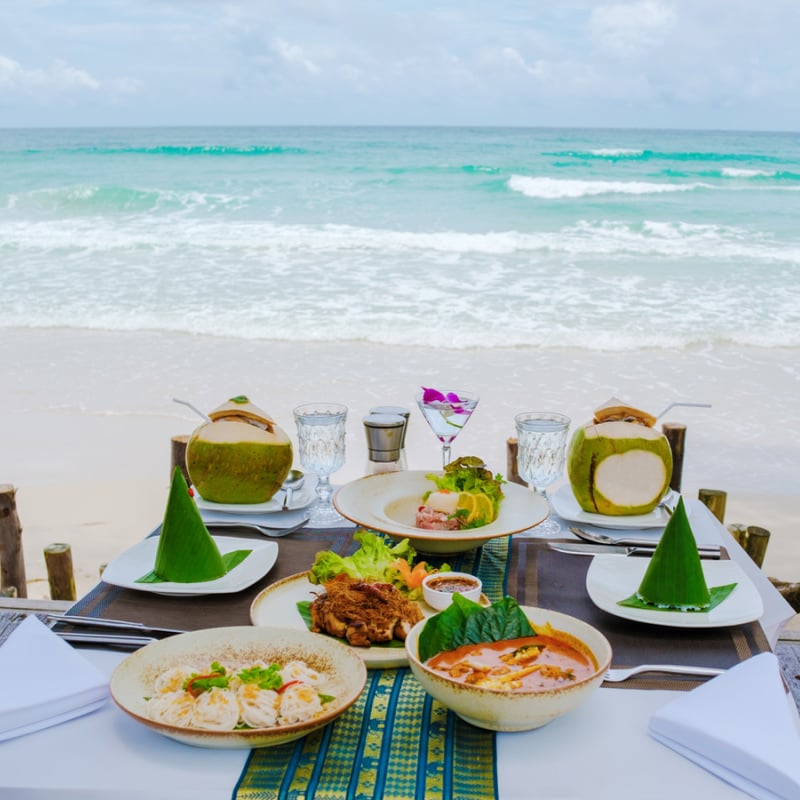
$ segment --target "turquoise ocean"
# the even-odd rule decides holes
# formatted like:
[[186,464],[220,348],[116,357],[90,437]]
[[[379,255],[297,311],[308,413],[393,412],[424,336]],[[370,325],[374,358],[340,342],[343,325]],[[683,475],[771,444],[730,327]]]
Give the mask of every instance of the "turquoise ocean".
[[711,343],[773,347],[800,347],[800,134],[777,133],[467,128],[218,128],[0,130],[0,269],[3,293],[0,327],[165,331],[251,339],[363,342],[472,348],[569,346],[588,350],[687,349]]

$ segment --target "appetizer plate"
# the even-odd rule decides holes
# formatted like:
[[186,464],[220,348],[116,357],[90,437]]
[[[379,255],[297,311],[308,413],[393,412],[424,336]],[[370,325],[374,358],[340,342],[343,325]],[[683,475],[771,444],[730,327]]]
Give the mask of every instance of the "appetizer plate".
[[[287,577],[267,587],[253,600],[250,610],[250,618],[253,626],[284,626],[292,629],[308,631],[308,627],[297,608],[297,603],[306,600],[313,600],[315,596],[324,592],[324,587],[312,584],[308,578],[308,573],[304,572]],[[345,646],[360,657],[368,669],[383,669],[400,667],[409,665],[404,643],[398,641],[392,646],[374,646],[367,648]],[[418,604],[424,616],[428,617],[438,612],[426,603],[420,601]],[[325,634],[311,634],[343,642]],[[483,594],[480,601],[486,606],[489,600]]]
[[547,500],[521,485],[509,482],[503,485],[504,498],[501,503],[498,518],[484,527],[455,531],[424,530],[415,526],[416,512],[425,493],[435,488],[434,483],[426,476],[433,471],[422,471],[405,471],[370,475],[347,484],[340,488],[333,497],[334,505],[341,515],[361,526],[385,533],[394,538],[411,540],[414,547],[420,553],[446,555],[465,551],[481,545],[493,538],[508,536],[528,529],[543,522],[548,517],[549,509]]
[[[669,514],[663,506],[657,506],[652,512],[643,515],[621,516],[610,516],[587,512],[582,509],[575,498],[570,486],[567,482],[548,495],[554,511],[560,517],[571,522],[603,528],[620,530],[635,529],[663,528],[669,519]],[[668,505],[674,505],[678,499],[678,494],[669,489],[665,497]]]
[[759,592],[739,565],[733,560],[702,560],[704,576],[709,587],[737,583],[736,587],[730,595],[715,608],[708,612],[661,611],[620,606],[617,602],[635,594],[650,562],[649,558],[612,555],[598,555],[593,558],[586,577],[587,592],[596,606],[613,615],[630,620],[669,627],[696,628],[717,628],[746,623],[759,619],[763,612],[763,604]]
[[250,586],[269,572],[277,559],[278,543],[267,540],[221,536],[212,536],[222,554],[237,550],[247,549],[252,551],[243,561],[221,578],[210,581],[191,583],[166,582],[154,583],[138,583],[138,579],[153,569],[159,540],[157,536],[147,538],[125,551],[107,566],[101,576],[104,582],[132,590],[172,596],[193,596],[234,593]]
[[[203,498],[193,486],[194,498],[198,509],[236,514],[259,514],[282,511],[284,495],[280,490],[269,500],[261,503],[243,504],[233,504],[212,502]],[[294,493],[288,505],[288,509],[295,510],[304,508],[315,500],[315,481],[306,480],[301,488]]]
[[[366,671],[362,661],[347,647],[332,639],[314,635],[307,631],[240,626],[200,630],[157,641],[129,655],[117,667],[110,678],[110,692],[117,705],[134,719],[159,734],[189,745],[221,749],[239,749],[274,746],[302,737],[328,724],[354,703],[366,683]],[[147,715],[147,698],[153,694],[155,678],[169,668],[185,665],[203,672],[214,660],[236,664],[251,661],[285,664],[293,660],[301,660],[327,677],[321,690],[335,698],[324,705],[321,715],[309,721],[272,727],[225,731],[186,728],[153,720]]]

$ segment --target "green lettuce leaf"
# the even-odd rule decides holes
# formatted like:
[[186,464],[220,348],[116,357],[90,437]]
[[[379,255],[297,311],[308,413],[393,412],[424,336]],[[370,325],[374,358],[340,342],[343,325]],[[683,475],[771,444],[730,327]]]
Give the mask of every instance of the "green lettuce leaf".
[[331,551],[321,551],[317,553],[309,574],[309,579],[312,584],[324,585],[327,581],[343,573],[356,580],[366,580],[392,582],[397,572],[391,565],[399,558],[404,558],[411,564],[416,553],[407,538],[390,547],[380,535],[363,530],[354,534],[354,539],[360,543],[360,547],[352,556],[343,557]]

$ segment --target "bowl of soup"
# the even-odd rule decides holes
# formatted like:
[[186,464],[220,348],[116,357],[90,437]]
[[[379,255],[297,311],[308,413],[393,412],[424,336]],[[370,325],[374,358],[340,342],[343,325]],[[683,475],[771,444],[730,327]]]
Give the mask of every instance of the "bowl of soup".
[[580,706],[600,685],[611,662],[611,646],[605,636],[594,627],[574,617],[555,611],[523,606],[523,610],[535,629],[536,635],[497,642],[465,645],[454,650],[438,653],[423,663],[419,658],[418,645],[419,636],[427,620],[417,623],[408,634],[405,645],[411,671],[427,692],[466,722],[484,729],[509,732],[536,729]]

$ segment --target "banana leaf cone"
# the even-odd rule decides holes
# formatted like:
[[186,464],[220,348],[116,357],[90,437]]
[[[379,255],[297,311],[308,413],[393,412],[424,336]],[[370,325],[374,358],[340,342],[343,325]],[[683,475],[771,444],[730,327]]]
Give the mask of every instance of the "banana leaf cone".
[[226,565],[216,544],[205,525],[196,506],[189,493],[187,484],[180,469],[176,467],[174,471],[156,554],[154,570],[157,577],[165,581],[185,583],[203,582],[218,579],[226,574]]
[[637,592],[637,597],[643,602],[662,608],[671,608],[683,610],[704,610],[711,606],[711,597],[704,575],[695,539],[681,497],[667,524]]

